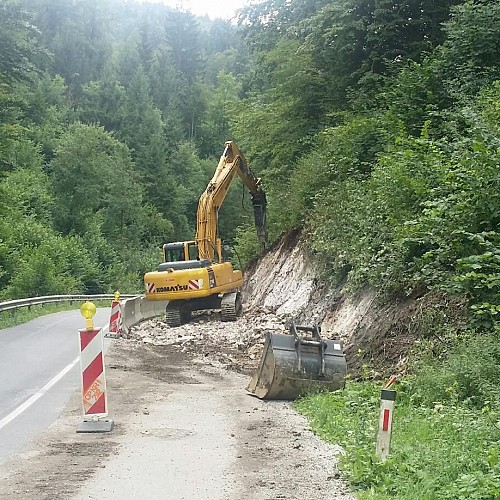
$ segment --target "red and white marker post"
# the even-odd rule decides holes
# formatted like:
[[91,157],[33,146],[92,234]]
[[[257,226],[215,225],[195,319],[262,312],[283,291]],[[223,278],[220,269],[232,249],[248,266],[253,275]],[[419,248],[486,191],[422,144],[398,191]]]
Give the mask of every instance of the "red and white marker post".
[[123,323],[120,296],[118,290],[114,295],[114,299],[111,305],[111,312],[109,324],[109,332],[105,337],[117,338],[123,335]]
[[102,330],[94,328],[92,319],[96,312],[96,308],[94,304],[90,302],[85,302],[81,307],[82,315],[86,318],[87,328],[83,330],[79,330],[80,362],[82,377],[82,401],[84,420],[77,428],[77,432],[110,432],[113,426],[113,421],[106,418],[108,414],[107,409],[107,397],[105,371],[103,349],[103,339]]
[[379,422],[379,427],[376,446],[376,455],[380,461],[385,461],[389,455],[392,429],[392,423],[396,397],[396,391],[387,389],[382,389],[381,394],[381,408]]

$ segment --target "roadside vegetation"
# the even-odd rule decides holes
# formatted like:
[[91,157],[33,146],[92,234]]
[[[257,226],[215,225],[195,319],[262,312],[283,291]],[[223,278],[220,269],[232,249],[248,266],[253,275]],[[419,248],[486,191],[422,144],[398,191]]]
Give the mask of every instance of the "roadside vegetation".
[[46,305],[38,305],[27,308],[21,308],[0,313],[0,330],[22,324],[38,317],[61,311],[77,309],[77,304],[48,304]]
[[[84,302],[72,301],[74,302],[52,303],[35,305],[30,307],[26,307],[0,312],[0,330],[25,323],[39,317],[63,311],[79,309]],[[109,301],[95,301],[94,304],[98,307],[110,307]]]
[[481,500],[500,497],[500,451],[498,444],[500,437],[500,426],[497,420],[488,413],[459,402],[444,402],[436,401],[429,404],[416,404],[412,397],[411,384],[398,388],[398,398],[394,415],[392,440],[390,457],[384,462],[379,462],[374,454],[379,411],[380,384],[351,382],[344,391],[326,395],[311,396],[299,402],[296,407],[310,419],[312,427],[324,440],[344,446],[345,455],[340,456],[340,469],[359,499],[377,499],[394,498],[419,500],[424,499],[468,499]]
[[[441,342],[422,341],[414,355],[413,374],[402,377],[393,388],[398,392],[394,414],[390,455],[386,462],[380,462],[374,454],[380,410],[380,393],[384,382],[369,380],[370,374],[367,366],[364,381],[348,381],[346,389],[334,393],[310,395],[296,402],[295,407],[308,418],[315,432],[329,442],[340,444],[346,452],[340,456],[340,469],[360,499],[370,498],[435,499],[481,499],[498,498],[500,493],[500,389],[498,382],[500,375],[500,345],[495,335],[483,335],[479,340],[469,331],[453,342],[448,339],[446,353]],[[441,344],[440,353],[435,349]]]

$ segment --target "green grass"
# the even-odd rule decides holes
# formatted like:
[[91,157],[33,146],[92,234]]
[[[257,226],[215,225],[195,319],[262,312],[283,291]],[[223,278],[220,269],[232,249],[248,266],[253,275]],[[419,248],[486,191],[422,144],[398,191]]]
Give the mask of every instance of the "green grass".
[[[13,310],[0,312],[0,330],[22,324],[41,316],[63,311],[79,309],[83,301],[75,301],[71,303],[67,302],[59,303],[51,303],[32,306],[30,308],[26,307],[20,308]],[[97,301],[93,303],[98,307],[110,307],[110,301]],[[82,317],[82,325],[84,325],[84,321]]]
[[378,462],[374,453],[380,406],[380,386],[370,382],[350,382],[345,390],[334,393],[311,395],[296,402],[296,408],[310,419],[313,430],[326,440],[342,445],[346,452],[340,459],[340,468],[359,499],[382,499],[389,498],[412,499],[479,499],[500,498],[500,426],[490,411],[473,408],[469,404],[447,401],[428,404],[415,403],[412,383],[402,384],[398,387],[398,397],[394,414],[391,452],[388,460],[383,463]]

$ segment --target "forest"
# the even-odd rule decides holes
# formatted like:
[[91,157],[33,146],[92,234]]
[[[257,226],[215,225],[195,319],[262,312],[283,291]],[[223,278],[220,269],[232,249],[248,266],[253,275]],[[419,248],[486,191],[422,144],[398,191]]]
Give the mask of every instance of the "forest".
[[[0,299],[64,293],[141,292],[143,272],[156,268],[164,241],[193,239],[197,202],[215,168],[226,140],[235,140],[263,181],[269,202],[269,231],[273,241],[289,230],[299,228],[321,266],[324,277],[353,291],[370,285],[386,296],[417,294],[432,290],[465,300],[473,330],[497,332],[500,309],[500,120],[500,5],[499,1],[417,0],[267,0],[249,3],[233,22],[199,17],[161,5],[115,0],[0,0]],[[228,257],[243,267],[258,251],[247,194],[234,185],[220,215],[220,234],[229,247]]]
[[[300,232],[301,242],[312,253],[323,280],[348,294],[370,288],[385,304],[408,300],[421,305],[414,318],[400,326],[416,339],[398,386],[398,413],[392,458],[381,464],[373,458],[373,418],[379,406],[380,374],[363,365],[362,382],[349,381],[346,390],[303,398],[298,405],[321,436],[344,447],[340,469],[360,498],[402,498],[483,499],[500,497],[500,343],[500,0],[251,0],[232,21],[213,20],[155,3],[136,3],[130,0],[0,0],[0,301],[51,294],[142,293],[144,272],[157,269],[163,242],[193,239],[198,199],[213,174],[226,140],[235,140],[262,181],[268,200],[268,226],[271,243],[291,231]],[[242,185],[234,185],[220,211],[220,231],[227,258],[242,269],[259,254],[250,201]]]

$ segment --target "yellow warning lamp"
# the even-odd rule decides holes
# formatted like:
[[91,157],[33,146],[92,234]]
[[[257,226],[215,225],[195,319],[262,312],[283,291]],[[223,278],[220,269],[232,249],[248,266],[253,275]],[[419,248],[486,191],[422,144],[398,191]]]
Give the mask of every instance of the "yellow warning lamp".
[[114,296],[115,301],[117,301],[118,302],[120,298],[120,293],[117,291],[115,291]]
[[86,329],[90,331],[94,329],[93,320],[92,318],[95,316],[96,312],[96,305],[91,302],[87,301],[81,306],[80,310],[83,317],[85,318],[86,322]]

